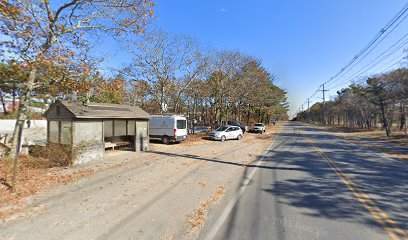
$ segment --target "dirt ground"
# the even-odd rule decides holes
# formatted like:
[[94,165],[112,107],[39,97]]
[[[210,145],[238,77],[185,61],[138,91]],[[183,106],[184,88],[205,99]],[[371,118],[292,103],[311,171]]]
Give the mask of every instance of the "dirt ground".
[[[160,143],[151,142],[150,151],[139,153],[116,150],[107,152],[104,159],[100,161],[66,168],[54,168],[27,176],[26,184],[19,184],[25,190],[36,174],[35,185],[43,186],[15,198],[4,198],[9,204],[4,204],[0,209],[1,214],[0,239],[130,239],[194,239],[205,222],[208,209],[222,200],[223,196],[234,189],[231,184],[235,183],[248,164],[254,161],[270,142],[279,126],[269,126],[265,134],[246,133],[242,141],[234,140],[223,142],[206,140],[206,135],[190,135],[188,141],[178,144],[165,145]],[[45,180],[48,179],[59,179],[63,175],[62,180]]]

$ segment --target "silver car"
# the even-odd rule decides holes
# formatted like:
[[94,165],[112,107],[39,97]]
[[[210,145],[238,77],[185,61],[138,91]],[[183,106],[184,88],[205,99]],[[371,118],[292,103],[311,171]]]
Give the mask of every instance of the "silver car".
[[221,126],[209,134],[209,138],[215,140],[219,140],[223,141],[231,139],[234,139],[241,140],[243,136],[243,133],[241,128],[237,126],[233,126],[223,125],[225,126]]

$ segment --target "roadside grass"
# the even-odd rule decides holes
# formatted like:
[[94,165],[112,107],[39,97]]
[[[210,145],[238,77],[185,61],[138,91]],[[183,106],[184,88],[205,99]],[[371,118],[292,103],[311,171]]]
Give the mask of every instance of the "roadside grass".
[[405,146],[408,146],[408,135],[407,135],[402,131],[396,130],[392,131],[392,135],[388,138],[385,134],[384,131],[378,130],[375,130],[371,131],[363,131],[353,132],[354,135],[362,137],[366,137],[372,139],[384,142],[388,142],[398,144]]
[[382,143],[392,143],[407,147],[408,147],[408,135],[405,135],[404,131],[402,131],[398,129],[392,129],[392,133],[390,137],[387,137],[384,131],[385,130],[375,129],[359,129],[355,128],[337,127],[330,126],[328,128],[337,132],[349,133],[358,137],[363,137],[375,141]]
[[191,146],[199,144],[201,144],[206,141],[208,141],[207,137],[209,133],[205,133],[188,134],[188,139],[181,143],[183,147],[184,146]]

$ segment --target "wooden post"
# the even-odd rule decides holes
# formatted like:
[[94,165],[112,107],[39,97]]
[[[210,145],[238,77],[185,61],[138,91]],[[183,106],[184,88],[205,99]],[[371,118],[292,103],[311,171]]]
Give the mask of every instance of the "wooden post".
[[138,146],[137,141],[138,143],[138,139],[137,132],[138,134],[137,128],[138,124],[138,120],[135,120],[135,126],[134,141],[134,151],[137,152],[138,150]]

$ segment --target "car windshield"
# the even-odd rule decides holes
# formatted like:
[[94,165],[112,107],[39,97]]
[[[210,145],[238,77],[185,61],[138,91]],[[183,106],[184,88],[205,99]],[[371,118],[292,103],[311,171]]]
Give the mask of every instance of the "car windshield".
[[260,123],[256,123],[258,124],[255,124],[255,126],[262,126],[264,125]]
[[222,126],[218,128],[214,131],[224,131],[228,129],[228,127],[226,126]]

